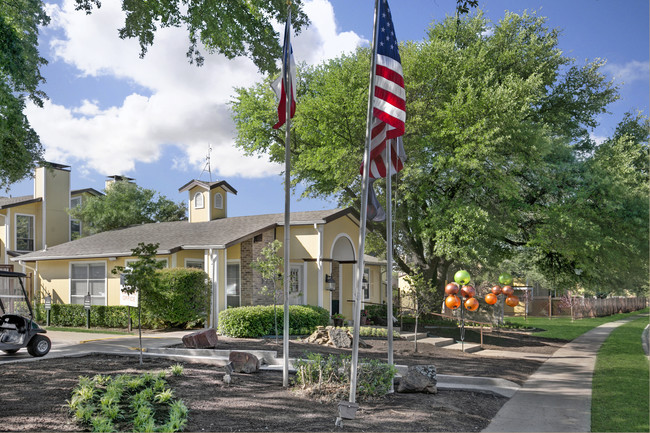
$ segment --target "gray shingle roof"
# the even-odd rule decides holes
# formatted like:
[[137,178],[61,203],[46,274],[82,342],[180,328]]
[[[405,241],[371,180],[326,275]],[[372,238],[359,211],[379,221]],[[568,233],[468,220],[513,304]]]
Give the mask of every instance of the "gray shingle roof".
[[11,197],[0,197],[0,209],[4,209],[20,205],[43,201],[41,198],[35,198],[31,195],[27,196]]
[[[137,247],[139,242],[150,243],[159,243],[158,254],[169,254],[182,249],[197,249],[227,247],[238,243],[271,228],[283,225],[284,213],[224,218],[212,221],[191,223],[184,221],[146,224],[100,233],[21,256],[20,260],[28,261],[117,256],[131,256],[131,250]],[[352,208],[291,213],[291,224],[312,224],[318,222],[327,222],[352,213]]]

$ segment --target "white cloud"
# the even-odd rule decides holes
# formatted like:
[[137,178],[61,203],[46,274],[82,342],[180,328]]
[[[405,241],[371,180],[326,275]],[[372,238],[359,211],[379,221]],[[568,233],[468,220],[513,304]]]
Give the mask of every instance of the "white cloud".
[[[188,44],[186,30],[174,28],[158,29],[154,43],[143,60],[139,58],[139,45],[135,39],[120,40],[116,30],[124,24],[119,2],[103,2],[102,7],[89,15],[74,10],[74,0],[65,0],[61,6],[48,5],[48,10],[53,19],[48,34],[58,29],[62,35],[50,42],[52,60],[64,62],[76,68],[78,77],[93,77],[102,86],[104,77],[127,82],[148,90],[147,96],[134,92],[112,107],[100,100],[91,100],[80,95],[78,106],[64,106],[48,100],[43,109],[29,106],[26,112],[31,124],[41,137],[48,160],[72,163],[80,170],[92,169],[104,174],[130,173],[138,162],[150,163],[159,160],[166,146],[175,146],[184,152],[186,159],[170,161],[169,166],[179,170],[194,170],[203,166],[208,143],[213,147],[212,168],[219,177],[263,177],[280,173],[281,167],[262,158],[246,156],[234,146],[235,130],[227,104],[235,86],[249,86],[262,78],[252,62],[244,58],[229,60],[219,55],[206,55],[205,65],[199,68],[188,63],[185,56]],[[333,8],[327,0],[313,0],[305,3],[305,10],[313,24],[293,41],[297,59],[313,64],[352,50],[364,41],[353,32],[337,32]]]
[[628,84],[638,80],[647,80],[650,73],[650,61],[643,62],[634,60],[623,64],[607,63],[603,68],[604,71],[614,77],[618,81]]

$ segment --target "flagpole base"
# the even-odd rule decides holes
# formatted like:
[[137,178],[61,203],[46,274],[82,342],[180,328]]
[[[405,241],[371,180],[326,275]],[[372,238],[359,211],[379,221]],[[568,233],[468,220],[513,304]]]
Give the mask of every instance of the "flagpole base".
[[347,401],[342,401],[338,403],[339,415],[338,419],[346,419],[353,420],[356,416],[356,412],[359,407],[358,403],[354,403]]

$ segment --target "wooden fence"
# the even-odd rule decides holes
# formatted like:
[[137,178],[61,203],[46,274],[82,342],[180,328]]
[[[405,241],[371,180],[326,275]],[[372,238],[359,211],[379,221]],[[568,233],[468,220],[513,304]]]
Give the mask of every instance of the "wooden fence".
[[[565,298],[552,298],[550,312],[552,316],[571,316],[575,318],[600,317],[619,313],[623,313],[640,310],[648,306],[648,299],[644,297],[613,297],[604,299],[575,297],[571,298],[563,297]],[[533,316],[549,316],[549,299],[538,298],[529,303],[528,308],[528,315]],[[525,307],[522,301],[519,306],[514,308],[514,315],[524,315]]]

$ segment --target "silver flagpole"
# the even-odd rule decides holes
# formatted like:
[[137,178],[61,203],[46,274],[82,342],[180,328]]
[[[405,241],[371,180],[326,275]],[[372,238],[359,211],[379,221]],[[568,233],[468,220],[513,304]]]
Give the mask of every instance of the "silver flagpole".
[[[387,253],[387,305],[388,349],[388,364],[394,365],[393,354],[393,303],[392,280],[393,254],[392,231],[392,175],[391,150],[392,141],[397,139],[387,140],[386,153],[387,169],[388,167],[386,182],[386,231]],[[393,382],[391,379],[391,393],[393,390]]]
[[291,10],[291,1],[287,1],[288,11],[288,29],[286,37],[285,35],[283,78],[285,86],[286,109],[285,118],[285,125],[286,129],[285,136],[285,204],[284,227],[284,241],[283,245],[284,251],[284,320],[283,343],[283,387],[289,387],[289,301],[290,279],[290,191],[291,185],[290,166],[291,168],[290,155],[291,97],[291,92],[290,49],[290,32]]
[[371,69],[371,74],[368,101],[366,133],[366,138],[364,156],[364,167],[362,179],[362,195],[361,199],[359,243],[356,278],[356,282],[354,294],[354,323],[353,348],[351,370],[349,403],[355,403],[356,399],[357,373],[360,325],[361,300],[364,268],[364,259],[365,239],[368,196],[370,161],[370,148],[372,125],[373,105],[373,101],[375,89],[375,83],[377,47],[376,41],[377,37],[378,9],[378,0],[375,0]]

